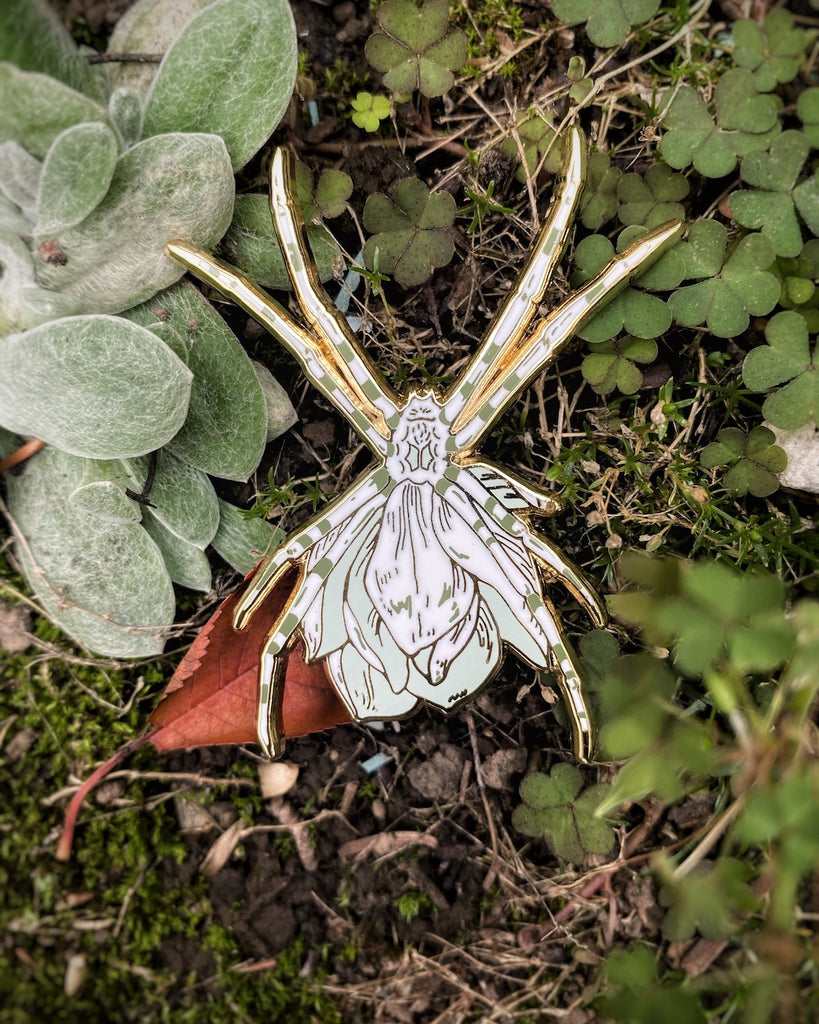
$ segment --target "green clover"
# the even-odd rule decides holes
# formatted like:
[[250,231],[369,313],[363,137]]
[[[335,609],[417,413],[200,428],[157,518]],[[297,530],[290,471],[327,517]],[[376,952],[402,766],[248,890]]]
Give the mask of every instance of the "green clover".
[[569,98],[576,104],[582,104],[593,90],[594,86],[592,79],[586,77],[586,64],[584,58],[576,55],[570,58],[566,76],[572,84],[568,91]]
[[421,284],[429,278],[434,268],[446,265],[455,251],[451,231],[457,210],[453,197],[446,191],[431,194],[426,185],[418,179],[410,177],[397,182],[392,201],[379,192],[368,197],[363,216],[365,230],[375,233],[364,244],[364,258],[368,269],[392,275],[399,284],[408,287]]
[[797,430],[812,419],[815,423],[819,418],[819,375],[816,363],[817,354],[816,349],[811,353],[808,328],[803,317],[793,311],[783,311],[774,316],[766,326],[765,335],[768,344],[756,347],[744,359],[742,374],[746,386],[755,392],[769,391],[786,382],[785,386],[769,395],[762,406],[762,413],[772,424],[786,430]]
[[368,132],[374,132],[378,130],[381,120],[384,120],[390,116],[391,109],[389,100],[383,96],[374,96],[367,92],[359,92],[354,100],[350,104],[353,110],[352,119],[357,126]]
[[417,89],[427,97],[441,96],[451,88],[454,82],[454,72],[462,68],[467,61],[467,43],[465,34],[449,25],[449,6],[446,0],[427,0],[419,6],[412,0],[386,0],[375,13],[380,27],[367,41],[364,55],[375,69],[384,73],[384,85],[394,92],[408,94]]
[[724,466],[730,466],[724,478],[724,485],[728,491],[740,496],[750,493],[756,497],[767,497],[778,489],[779,484],[778,475],[787,467],[787,456],[783,449],[776,445],[774,432],[763,426],[756,426],[748,435],[736,428],[725,428],[718,433],[717,440],[705,447],[700,456],[700,464],[707,469]]
[[813,238],[804,245],[798,257],[792,258],[778,258],[776,265],[777,273],[781,280],[781,289],[779,303],[785,310],[795,310],[804,318],[811,333],[819,333],[819,257],[819,239]]
[[801,60],[804,56],[809,40],[808,34],[804,29],[795,27],[793,16],[786,10],[781,8],[768,13],[762,25],[751,19],[740,19],[733,24],[734,51],[733,58],[736,63],[752,72],[756,88],[760,92],[771,92],[778,84],[790,82],[798,73]]
[[523,183],[535,173],[542,160],[545,168],[552,173],[557,172],[562,164],[563,147],[561,140],[548,120],[538,113],[534,112],[522,117],[518,124],[516,131],[517,138],[512,135],[501,144],[500,151],[506,156],[519,161],[521,148],[525,159],[518,167],[514,176]]
[[587,853],[605,854],[614,843],[614,834],[610,825],[594,813],[608,787],[604,784],[593,785],[580,794],[583,783],[582,773],[573,765],[561,763],[554,766],[549,775],[539,772],[530,773],[521,781],[520,792],[523,803],[513,810],[512,821],[514,827],[522,834],[543,839],[555,855],[562,860],[574,863],[580,863]]
[[313,224],[323,219],[330,219],[340,216],[347,208],[347,202],[352,194],[353,186],[352,180],[346,173],[332,168],[324,170],[315,184],[312,172],[306,165],[299,161],[296,165],[296,191],[302,210],[303,218],[306,224]]
[[748,184],[756,186],[758,191],[742,190],[732,193],[728,200],[734,219],[744,227],[761,229],[762,233],[772,241],[779,256],[794,257],[801,251],[803,240],[796,210],[814,235],[819,234],[819,183],[814,175],[800,184],[795,185],[809,152],[810,144],[801,132],[791,130],[783,133],[770,153],[756,153],[748,156],[742,161],[741,176]]
[[626,336],[621,339],[591,344],[592,352],[584,358],[581,368],[581,374],[599,396],[608,394],[616,389],[627,395],[637,393],[643,382],[643,375],[635,363],[651,363],[657,356],[657,344],[653,339],[637,338]]
[[589,157],[586,184],[584,189],[580,207],[580,220],[588,230],[597,231],[606,223],[615,217],[618,211],[618,203],[617,192],[623,173],[621,169],[612,165],[608,154],[596,152]]
[[623,225],[643,225],[650,229],[674,219],[685,219],[685,210],[679,201],[688,196],[689,186],[683,175],[674,172],[666,164],[659,162],[652,165],[644,178],[638,173],[625,174],[618,183],[617,196],[619,203],[618,217]]
[[740,574],[718,562],[700,562],[692,565],[678,560],[624,557],[619,564],[626,576],[639,584],[639,590],[616,595],[611,602],[614,613],[626,623],[640,627],[648,644],[673,648],[675,666],[687,677],[706,677],[710,685],[711,670],[725,661],[738,672],[771,672],[788,659],[794,648],[794,631],[784,614],[785,588],[780,578],[772,574]]
[[[665,333],[671,325],[671,313],[666,302],[635,287],[629,287],[624,289],[578,331],[578,336],[588,342],[597,343],[609,341],[624,331],[634,338],[653,339]],[[601,235],[591,235],[581,241],[575,249],[576,272],[572,277],[573,286],[582,284],[600,271],[614,254],[615,250],[610,240]],[[677,258],[673,249],[638,279],[640,283],[662,290],[676,286],[682,278],[681,264],[677,273]],[[628,228],[619,235],[617,249],[621,251],[644,231],[640,228]]]
[[747,330],[750,317],[765,315],[773,309],[779,297],[780,286],[776,277],[768,271],[774,261],[775,255],[773,244],[761,234],[751,234],[741,240],[726,261],[727,231],[722,223],[711,220],[703,220],[691,225],[688,242],[678,246],[686,265],[685,277],[702,281],[680,288],[669,297],[668,303],[675,320],[683,326],[697,326],[703,324],[717,337],[733,337]]
[[556,17],[568,25],[573,25],[585,22],[587,34],[592,43],[602,48],[615,47],[622,43],[634,26],[643,24],[653,17],[659,7],[659,0],[553,0],[552,8]]
[[803,124],[803,132],[812,146],[819,147],[819,87],[811,87],[804,90],[800,95],[797,101],[797,115]]
[[702,861],[689,875],[676,876],[668,859],[664,858],[656,863],[664,883],[659,893],[659,904],[669,908],[661,927],[666,937],[672,941],[681,942],[690,940],[697,931],[706,938],[716,941],[725,939],[738,930],[743,916],[759,906],[759,899],[754,893],[750,883],[755,874],[755,868],[749,863],[733,858],[723,857],[714,862]]
[[772,96],[758,94],[751,74],[747,69],[736,68],[722,75],[715,89],[717,124],[713,121],[699,92],[686,84],[666,94],[670,100],[664,115],[665,132],[660,144],[661,154],[670,166],[679,170],[691,164],[705,177],[720,178],[734,170],[738,157],[768,148],[780,129],[777,116],[781,101]]

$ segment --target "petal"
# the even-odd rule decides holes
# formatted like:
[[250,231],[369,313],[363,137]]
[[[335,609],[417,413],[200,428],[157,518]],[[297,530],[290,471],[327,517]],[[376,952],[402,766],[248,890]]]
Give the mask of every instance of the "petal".
[[325,663],[332,683],[354,720],[363,721],[404,717],[417,708],[418,699],[406,689],[395,694],[384,676],[372,669],[350,643],[332,653]]
[[308,559],[308,574],[317,569],[325,559],[332,564],[315,599],[304,614],[301,625],[308,661],[319,660],[345,643],[348,637],[346,625],[340,611],[346,599],[348,581],[363,573],[363,567],[371,556],[382,514],[380,495],[369,504],[358,510],[346,521],[331,531],[311,549]]
[[397,486],[387,500],[382,526],[365,579],[366,587],[374,606],[400,648],[409,656],[415,655],[438,640],[467,614],[474,598],[474,580],[460,566],[457,559],[442,546],[438,525],[447,513],[441,498],[428,483],[420,484],[406,482]]
[[446,674],[440,683],[434,684],[424,677],[411,677],[408,688],[414,695],[443,710],[450,711],[479,690],[490,680],[499,666],[502,654],[501,640],[495,623],[485,604],[481,602],[478,610],[477,621],[467,644],[449,665]]

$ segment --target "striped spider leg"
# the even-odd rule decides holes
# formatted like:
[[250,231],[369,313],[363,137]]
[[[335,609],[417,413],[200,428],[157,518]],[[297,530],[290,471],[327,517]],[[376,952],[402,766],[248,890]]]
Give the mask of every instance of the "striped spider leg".
[[585,177],[585,139],[577,128],[566,134],[566,161],[553,203],[528,261],[473,359],[445,395],[415,389],[399,400],[379,377],[344,320],[322,291],[304,239],[303,224],[292,197],[290,164],[280,149],[271,167],[271,212],[306,328],[233,268],[184,243],[171,243],[167,250],[201,278],[227,294],[283,341],[307,374],[370,447],[377,463],[320,515],[290,537],[264,561],[237,605],[233,626],[242,630],[286,571],[298,566],[298,584],[270,631],[261,653],[257,725],[261,746],[270,757],[282,752],[278,723],[284,653],[300,634],[309,661],[323,661],[334,687],[355,720],[402,718],[424,702],[449,711],[479,691],[495,675],[507,646],[535,667],[556,672],[571,716],[575,755],[584,761],[592,754],[593,732],[577,665],[542,580],[562,583],[597,626],[605,622],[604,606],[583,574],[529,524],[533,515],[554,515],[561,507],[554,498],[475,454],[477,446],[509,403],[551,362],[590,316],[679,237],[681,225],[675,222],[648,233],[532,327],[572,225]]

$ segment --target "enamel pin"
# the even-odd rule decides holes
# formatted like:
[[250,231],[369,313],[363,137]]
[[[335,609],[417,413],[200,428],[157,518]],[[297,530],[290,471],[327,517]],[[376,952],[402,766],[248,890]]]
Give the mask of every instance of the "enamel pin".
[[284,747],[277,723],[285,654],[297,636],[302,636],[307,661],[323,661],[336,691],[354,720],[394,719],[410,715],[424,702],[449,712],[480,691],[498,670],[507,646],[537,669],[555,672],[570,713],[576,757],[587,761],[593,747],[593,731],[576,660],[542,581],[562,583],[598,627],[605,623],[604,605],[582,573],[530,525],[533,516],[558,513],[559,501],[475,453],[481,441],[506,407],[552,361],[587,320],[681,235],[681,223],[675,221],[649,232],[613,259],[599,274],[541,318],[536,316],[572,225],[584,182],[586,142],[579,128],[566,135],[564,170],[543,228],[521,274],[467,368],[444,395],[417,389],[400,398],[383,382],[342,316],[323,292],[304,237],[304,225],[294,197],[290,156],[279,148],[270,169],[272,217],[306,326],[297,323],[279,304],[232,267],[183,242],[170,243],[167,250],[197,276],[234,300],[287,346],[306,374],[372,449],[376,464],[322,512],[269,555],[247,586],[235,613],[234,628],[243,630],[284,574],[296,566],[299,581],[261,650],[257,723],[260,744],[267,755],[277,757]]

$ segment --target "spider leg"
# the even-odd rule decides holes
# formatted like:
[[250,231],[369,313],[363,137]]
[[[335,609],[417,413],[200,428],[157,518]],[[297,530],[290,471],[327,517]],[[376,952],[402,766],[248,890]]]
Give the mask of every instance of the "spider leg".
[[555,359],[560,350],[573,338],[582,325],[609,301],[636,275],[644,270],[678,239],[683,229],[681,221],[672,221],[645,234],[623,252],[615,255],[602,271],[553,310],[520,345],[507,355],[502,349],[485,378],[471,394],[452,425],[456,451],[464,452],[473,449],[512,399]]
[[[529,537],[525,524],[498,508],[496,499],[484,493],[485,507],[479,496],[479,483],[462,470],[456,479],[444,479],[436,488],[446,503],[464,519],[480,543],[458,545],[464,552],[459,563],[483,584],[481,592],[498,620],[505,619],[502,639],[511,643],[528,662],[540,669],[555,668],[571,716],[575,754],[579,760],[588,761],[593,745],[593,734],[591,718],[583,692],[581,675],[571,652],[571,647],[558,626],[558,617],[552,605],[542,594],[540,583],[527,542]],[[563,583],[573,592],[595,622],[603,611],[592,591],[578,573],[572,580],[578,588],[577,593],[562,576]],[[518,630],[517,640],[512,638],[514,629]]]
[[516,474],[502,468],[493,463],[480,459],[470,459],[460,464],[477,478],[487,491],[502,504],[505,509],[525,514],[534,511],[541,516],[552,516],[562,511],[563,507],[560,499],[540,488],[529,484]]
[[[324,549],[317,552],[315,548],[298,561],[290,559],[283,564],[285,569],[295,564],[299,569],[299,579],[288,600],[270,629],[260,652],[259,682],[256,720],[259,742],[266,756],[273,758],[280,756],[283,748],[278,726],[284,678],[284,660],[282,656],[290,646],[306,615],[316,600],[320,600],[325,583],[341,555],[356,540],[363,520],[372,519],[379,497],[377,493],[366,505],[358,509],[340,524]],[[317,549],[322,544],[323,534],[317,543]]]
[[519,347],[544,295],[564,248],[581,195],[585,177],[586,141],[581,129],[573,127],[566,134],[564,143],[567,153],[554,199],[543,227],[514,288],[503,303],[479,349],[472,358],[465,372],[451,387],[445,403],[448,422],[455,420],[479,385],[484,385],[487,378],[497,375]]
[[196,277],[220,291],[251,315],[282,343],[300,364],[305,375],[330,401],[377,454],[384,455],[387,450],[386,436],[372,424],[381,415],[371,403],[337,382],[337,358],[328,359],[326,349],[288,314],[282,306],[235,268],[193,245],[182,241],[173,241],[166,244],[167,253],[184,264]]
[[551,666],[556,672],[571,722],[574,754],[581,763],[587,763],[591,760],[595,742],[594,730],[591,715],[584,695],[582,678],[569,643],[564,636],[558,624],[558,617],[550,602],[541,597],[538,601],[530,597],[530,606],[535,617],[549,640],[549,657]]
[[528,524],[508,510],[508,506],[499,501],[472,471],[473,464],[462,468],[450,467],[445,472],[445,477],[454,483],[463,491],[510,536],[521,542],[526,551],[535,557],[539,563],[546,567],[548,577],[559,580],[578,602],[597,627],[602,627],[608,619],[604,606],[585,575],[550,542],[529,529]]
[[[315,265],[309,252],[301,213],[295,197],[292,157],[285,149],[279,147],[274,154],[270,172],[270,206],[275,228],[300,307],[310,326],[323,360],[330,373],[330,388],[344,390],[350,399],[360,407],[375,430],[383,439],[389,439],[398,418],[398,402],[360,346],[344,316],[328,299],[322,288]],[[320,386],[327,393],[327,382]]]
[[381,467],[364,477],[327,508],[319,518],[313,520],[288,538],[283,545],[271,553],[256,574],[235,609],[233,625],[236,630],[243,630],[260,606],[275,587],[286,570],[294,563],[302,560],[306,553],[331,532],[336,529],[384,492],[392,484],[387,470]]

